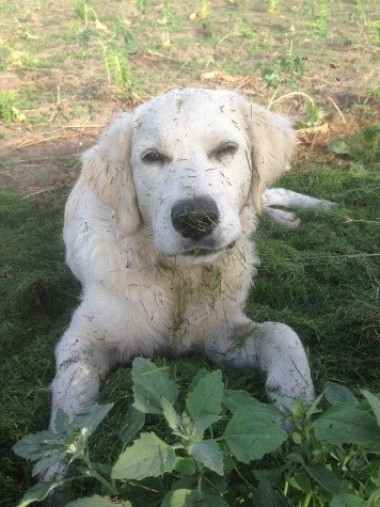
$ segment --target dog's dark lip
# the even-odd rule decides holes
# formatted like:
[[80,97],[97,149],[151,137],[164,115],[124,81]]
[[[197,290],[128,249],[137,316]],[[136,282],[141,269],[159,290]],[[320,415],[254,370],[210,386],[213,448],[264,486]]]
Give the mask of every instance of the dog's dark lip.
[[225,250],[232,249],[234,246],[236,242],[234,241],[230,243],[230,244],[223,248],[217,249],[198,248],[194,248],[190,250],[182,252],[181,255],[185,256],[198,257],[205,257],[217,254],[218,253]]

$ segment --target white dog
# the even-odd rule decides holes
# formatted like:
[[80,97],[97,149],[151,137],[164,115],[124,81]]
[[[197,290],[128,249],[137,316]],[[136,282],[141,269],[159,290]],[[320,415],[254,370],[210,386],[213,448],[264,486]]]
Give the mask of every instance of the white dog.
[[82,172],[66,204],[64,235],[67,251],[67,264],[83,285],[82,302],[74,314],[70,326],[56,348],[57,371],[52,386],[53,395],[52,428],[56,410],[60,408],[70,415],[76,414],[93,401],[98,393],[100,380],[112,366],[129,361],[139,354],[150,358],[157,350],[181,354],[192,349],[202,350],[212,361],[226,361],[234,365],[258,367],[267,374],[266,390],[287,406],[299,398],[311,403],[314,393],[308,361],[297,334],[285,324],[272,322],[257,324],[246,317],[243,311],[258,260],[251,237],[256,227],[256,216],[263,209],[280,222],[291,227],[297,224],[296,217],[290,212],[268,208],[273,205],[289,207],[328,207],[329,203],[279,189],[266,190],[288,166],[296,144],[296,136],[288,120],[249,102],[241,95],[228,91],[185,89],[172,91],[120,116],[110,127],[96,146],[84,154]]

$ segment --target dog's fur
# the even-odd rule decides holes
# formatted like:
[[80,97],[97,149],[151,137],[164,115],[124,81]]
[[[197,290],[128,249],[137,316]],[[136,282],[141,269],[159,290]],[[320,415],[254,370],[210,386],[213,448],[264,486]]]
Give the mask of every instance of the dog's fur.
[[[296,136],[288,120],[248,101],[235,92],[186,89],[172,91],[122,115],[114,121],[97,145],[83,155],[83,170],[66,204],[64,233],[68,264],[83,286],[82,302],[74,314],[70,326],[56,348],[57,371],[52,386],[52,428],[56,410],[60,408],[70,415],[78,413],[96,398],[100,380],[112,366],[129,361],[136,355],[151,357],[157,350],[179,354],[195,349],[202,351],[213,361],[226,361],[237,366],[256,366],[267,374],[266,389],[286,406],[299,398],[311,403],[314,393],[308,362],[298,335],[285,324],[272,322],[257,324],[246,317],[243,311],[258,260],[252,237],[256,227],[256,215],[266,210],[273,218],[290,227],[297,225],[296,217],[285,210],[272,210],[271,205],[303,207],[327,207],[328,203],[280,189],[267,190],[289,165],[296,145]],[[193,231],[182,233],[174,223],[175,210],[198,200],[214,207],[212,230],[200,237]]]

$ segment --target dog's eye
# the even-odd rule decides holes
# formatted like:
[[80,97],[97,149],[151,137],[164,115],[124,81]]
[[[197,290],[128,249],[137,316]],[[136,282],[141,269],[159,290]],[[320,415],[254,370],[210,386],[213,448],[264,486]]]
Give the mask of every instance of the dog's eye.
[[150,164],[157,164],[162,165],[169,160],[169,158],[161,153],[155,150],[149,150],[149,151],[144,154],[143,153],[142,159],[145,163]]
[[224,157],[228,155],[233,155],[237,151],[238,147],[235,143],[231,142],[225,142],[218,146],[213,153],[213,154],[216,158],[220,158]]

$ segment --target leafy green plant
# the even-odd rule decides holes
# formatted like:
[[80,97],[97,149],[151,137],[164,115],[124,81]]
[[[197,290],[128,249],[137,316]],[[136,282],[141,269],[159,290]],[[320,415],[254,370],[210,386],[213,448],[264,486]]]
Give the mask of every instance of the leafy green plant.
[[200,19],[204,20],[208,18],[210,15],[211,10],[210,1],[208,0],[201,0],[201,5],[199,13]]
[[314,32],[314,37],[318,40],[326,40],[328,35],[329,27],[329,18],[331,13],[328,0],[320,0],[317,2],[315,2],[315,12],[314,14],[315,18],[312,24]]
[[301,78],[304,74],[306,70],[306,63],[305,59],[299,56],[293,55],[290,50],[283,58],[282,56],[280,63],[262,67],[262,77],[269,87],[276,88],[285,83],[290,84],[293,89],[297,89]]
[[162,18],[158,20],[159,24],[170,27],[171,30],[176,31],[180,30],[180,22],[176,12],[175,4],[173,2],[166,0],[164,1],[160,8],[162,16]]
[[104,47],[105,62],[107,71],[108,81],[111,83],[115,83],[119,91],[123,92],[127,92],[131,89],[132,83],[132,76],[128,56],[125,51],[108,46]]
[[380,21],[374,21],[370,26],[370,30],[373,42],[376,45],[380,45]]
[[76,4],[75,5],[75,11],[76,17],[82,21],[83,21],[85,27],[87,27],[90,21],[98,22],[98,17],[96,12],[94,8],[93,7],[89,7],[86,1],[87,0],[77,0]]
[[280,8],[280,0],[268,0],[267,12],[270,14],[274,14],[279,12]]
[[[54,482],[37,484],[25,494],[18,507],[25,507],[33,502],[42,500],[55,489],[75,479],[90,477],[100,484],[102,494],[71,501],[69,507],[111,506],[113,502],[126,506],[137,505],[188,506],[197,505],[222,507],[237,504],[264,506],[318,505],[323,506],[375,506],[380,498],[380,397],[363,390],[363,398],[360,402],[346,387],[329,383],[324,393],[309,407],[297,402],[291,412],[286,413],[274,406],[261,403],[245,391],[227,389],[223,383],[221,371],[200,370],[183,396],[177,383],[169,377],[168,367],[158,367],[148,359],[136,358],[133,363],[132,372],[134,403],[129,409],[119,434],[121,451],[114,464],[94,463],[91,458],[90,438],[112,408],[112,404],[92,406],[70,421],[66,414],[58,412],[56,420],[56,433],[45,431],[26,436],[14,446],[15,453],[34,462],[33,475],[42,473],[55,463],[75,466],[74,476]],[[142,431],[147,416],[157,418],[157,431]],[[250,471],[248,464],[255,461],[255,468]],[[289,436],[284,428],[290,428]],[[323,412],[322,405],[328,406]]]
[[132,75],[130,63],[128,57],[130,52],[133,51],[133,38],[126,28],[122,25],[118,26],[116,33],[111,33],[107,27],[100,20],[94,8],[88,6],[85,0],[78,0],[75,7],[76,16],[79,22],[76,21],[71,25],[81,47],[88,50],[93,39],[101,48],[103,53],[108,83],[116,86],[118,92],[124,95],[129,93],[132,86]]
[[241,36],[249,42],[250,50],[250,55],[253,56],[258,52],[259,46],[259,37],[257,31],[252,25],[251,20],[246,15],[242,17],[241,25],[239,29]]
[[0,94],[0,118],[6,123],[11,123],[23,119],[23,116],[19,109],[16,106],[16,98],[15,94],[11,91],[2,91]]
[[137,7],[141,15],[144,16],[147,12],[149,4],[149,0],[137,0]]

